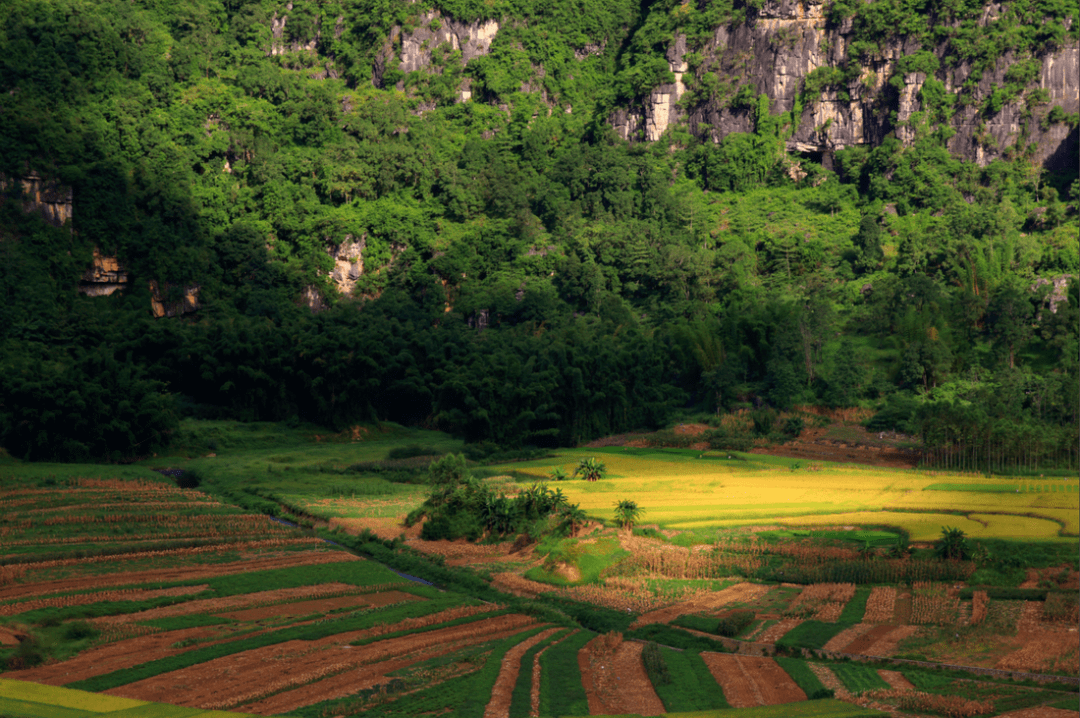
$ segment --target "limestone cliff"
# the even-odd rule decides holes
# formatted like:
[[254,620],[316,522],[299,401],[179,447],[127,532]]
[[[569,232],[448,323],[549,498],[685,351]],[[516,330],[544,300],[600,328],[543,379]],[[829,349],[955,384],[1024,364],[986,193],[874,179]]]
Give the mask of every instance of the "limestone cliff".
[[82,294],[93,297],[102,296],[108,296],[127,287],[130,279],[129,273],[116,257],[106,257],[95,247],[93,251],[93,259],[90,266],[82,275],[78,290]]
[[40,214],[45,221],[56,227],[63,226],[72,216],[73,192],[71,187],[46,178],[35,172],[28,170],[25,175],[15,180],[0,173],[0,191],[6,194],[14,192],[17,197],[21,190],[24,211]]
[[[701,47],[688,48],[684,37],[676,37],[666,55],[676,82],[657,86],[639,105],[620,108],[610,119],[623,138],[653,141],[676,122],[685,122],[693,134],[719,141],[728,133],[753,131],[753,121],[749,109],[729,107],[734,89],[748,84],[756,95],[768,95],[772,112],[791,112],[805,88],[806,78],[819,68],[839,68],[847,57],[852,24],[829,25],[822,0],[771,0],[744,23],[717,27],[712,38]],[[1055,104],[1068,113],[1080,112],[1080,50],[1074,42],[1042,57],[1037,85],[1049,98],[1029,114],[1024,97],[1004,105],[997,113],[987,114],[980,109],[983,100],[1004,83],[1007,70],[1018,59],[1007,53],[979,78],[973,102],[959,109],[949,121],[956,133],[947,143],[952,154],[984,165],[1021,140],[1037,143],[1036,160],[1051,169],[1075,162],[1076,130],[1061,122],[1046,126],[1041,117]],[[804,105],[787,147],[794,152],[820,153],[827,164],[833,151],[854,145],[878,145],[889,132],[908,143],[915,137],[909,119],[924,108],[918,94],[928,78],[922,73],[901,73],[902,89],[887,81],[896,76],[898,60],[921,49],[916,42],[899,40],[887,43],[861,68],[860,77],[844,87],[830,87]],[[970,66],[943,67],[935,74],[947,92],[955,92],[971,76]],[[692,49],[701,59],[692,70],[696,86],[714,89],[696,96],[692,102],[677,104],[686,92],[687,54]],[[994,7],[988,7],[980,22],[993,18]]]

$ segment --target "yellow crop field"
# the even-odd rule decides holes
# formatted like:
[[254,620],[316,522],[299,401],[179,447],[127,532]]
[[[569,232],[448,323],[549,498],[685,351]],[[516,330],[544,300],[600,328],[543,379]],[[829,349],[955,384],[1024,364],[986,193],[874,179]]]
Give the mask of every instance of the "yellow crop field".
[[568,498],[596,517],[609,517],[616,500],[633,499],[646,511],[641,522],[679,529],[695,529],[753,524],[818,525],[888,524],[908,529],[913,540],[931,540],[940,535],[942,525],[960,528],[972,537],[1059,539],[1062,531],[1075,536],[1079,528],[1080,496],[1075,481],[992,478],[976,475],[829,464],[810,465],[793,460],[747,455],[741,460],[714,453],[610,449],[602,450],[577,449],[561,452],[558,459],[525,463],[506,467],[543,481],[556,465],[570,473],[581,458],[596,457],[608,467],[605,479],[589,483],[576,479],[558,484]]
[[59,687],[5,679],[0,679],[0,698],[19,700],[96,713],[108,713],[148,705],[147,701],[142,701],[114,696],[92,693]]

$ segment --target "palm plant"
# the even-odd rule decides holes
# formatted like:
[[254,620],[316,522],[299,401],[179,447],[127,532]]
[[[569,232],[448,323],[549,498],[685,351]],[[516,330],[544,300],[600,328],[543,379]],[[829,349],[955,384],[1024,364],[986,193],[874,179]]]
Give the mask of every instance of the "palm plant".
[[569,529],[569,534],[572,538],[581,526],[587,521],[588,517],[585,511],[581,508],[579,504],[571,504],[562,509],[562,526]]
[[630,530],[644,512],[640,509],[634,500],[620,500],[615,503],[615,521],[618,526]]
[[607,469],[602,462],[592,457],[586,459],[582,459],[575,470],[573,476],[581,474],[586,481],[596,481],[602,478]]
[[560,466],[561,467],[556,467],[549,472],[549,477],[554,481],[560,481],[567,480],[569,476],[564,469]]

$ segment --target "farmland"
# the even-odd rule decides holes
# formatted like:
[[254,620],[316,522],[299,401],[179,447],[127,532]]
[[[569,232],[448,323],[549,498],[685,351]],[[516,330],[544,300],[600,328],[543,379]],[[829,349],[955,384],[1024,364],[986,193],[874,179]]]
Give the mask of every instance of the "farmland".
[[[473,468],[484,485],[511,496],[560,466],[569,472],[581,458],[602,457],[608,472],[597,482],[561,481],[557,487],[590,516],[573,537],[539,522],[539,542],[424,541],[401,520],[427,496],[423,477],[431,458],[462,447],[444,435],[386,427],[320,437],[278,427],[207,422],[188,429],[194,458],[175,456],[121,468],[0,463],[0,631],[3,678],[37,684],[38,695],[3,682],[0,714],[36,718],[61,716],[60,688],[90,691],[104,700],[140,701],[169,718],[226,710],[266,715],[327,716],[401,716],[434,713],[473,716],[699,713],[695,716],[877,715],[881,709],[941,715],[984,715],[1033,706],[1059,704],[1076,690],[1064,682],[1017,687],[999,675],[931,673],[899,659],[1068,676],[1077,670],[1075,531],[1076,482],[1035,477],[1003,478],[802,462],[759,455],[647,449],[568,450]],[[980,560],[942,561],[929,547],[945,525],[961,528],[987,552]],[[641,525],[629,532],[609,525],[614,502],[630,496],[645,510]],[[871,663],[836,663],[845,653],[872,657]]]

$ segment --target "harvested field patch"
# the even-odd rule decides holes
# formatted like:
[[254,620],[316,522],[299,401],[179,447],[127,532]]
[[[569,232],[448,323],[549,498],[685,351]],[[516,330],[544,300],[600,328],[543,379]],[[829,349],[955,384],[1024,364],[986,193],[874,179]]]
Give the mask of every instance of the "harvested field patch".
[[860,638],[874,629],[874,625],[870,623],[860,623],[843,630],[827,642],[822,648],[827,651],[839,652],[846,651],[847,646],[854,643],[856,639]]
[[[349,694],[358,689],[343,684],[339,695],[328,695],[320,679],[340,675],[351,669],[404,657],[431,649],[446,651],[511,635],[534,623],[534,619],[517,614],[507,614],[460,625],[378,641],[362,646],[345,645],[367,631],[344,633],[315,641],[290,641],[231,655],[160,675],[107,691],[111,694],[146,700],[153,696],[182,705],[214,709],[222,709],[255,702],[282,691],[303,691],[289,698],[294,702],[304,699],[303,705]],[[405,621],[385,627],[392,633],[402,629]]]
[[826,666],[818,663],[808,662],[808,667],[827,689],[833,690],[836,697],[841,700],[848,701],[852,700],[852,695],[835,674]]
[[620,634],[605,634],[594,639],[579,652],[582,680],[588,698],[590,713],[607,715],[630,714],[653,716],[663,714],[665,710],[650,681],[641,660],[642,644],[635,641],[629,642],[622,641]]
[[554,591],[554,586],[528,579],[511,572],[501,572],[493,575],[492,586],[501,591],[522,597],[534,598],[543,593]]
[[184,586],[162,589],[127,589],[84,594],[68,595],[49,598],[33,599],[11,604],[0,605],[0,616],[8,616],[48,607],[63,607],[85,605],[109,601],[142,601],[157,598],[182,596],[200,593],[209,587],[205,584],[194,586]]
[[775,643],[780,640],[783,636],[803,622],[801,619],[787,619],[781,620],[767,628],[755,637],[755,641],[761,643]]
[[[523,654],[535,645],[562,629],[552,628],[535,635],[509,649],[503,657],[499,674],[493,687],[491,697],[485,709],[484,718],[508,718],[512,694],[519,675],[522,668],[521,661]],[[532,671],[531,665],[526,670]]]
[[702,653],[702,656],[731,706],[738,708],[760,705],[776,705],[806,700],[806,695],[783,669],[773,660],[769,658],[726,654]]
[[889,657],[895,653],[899,642],[914,635],[919,629],[915,626],[901,626],[895,628],[884,636],[880,638],[864,652],[868,655]]
[[631,628],[635,628],[654,623],[667,623],[681,615],[717,610],[735,603],[750,603],[769,592],[772,587],[764,585],[744,582],[731,586],[720,591],[704,593],[694,599],[648,612],[638,617]]
[[863,619],[864,623],[887,623],[892,621],[895,607],[897,592],[895,587],[883,587],[879,586],[872,589],[868,599],[865,613]]
[[1038,672],[1065,671],[1075,674],[1080,668],[1080,634],[1063,626],[1040,630],[1027,631],[1017,637],[1022,642],[1022,646],[999,660],[994,667],[999,669]]
[[891,688],[901,690],[909,690],[914,689],[914,685],[898,671],[879,669],[878,674]]
[[[43,596],[54,593],[95,590],[108,586],[134,585],[148,583],[180,582],[248,572],[319,564],[358,561],[364,560],[345,551],[326,549],[299,553],[287,556],[217,564],[210,564],[176,568],[156,569],[58,580],[29,584],[10,585],[0,588],[0,602],[30,596]],[[202,548],[216,550],[234,550],[238,548],[237,544],[158,552],[150,552],[155,554],[184,553],[202,553]],[[103,560],[114,561],[119,560],[114,555],[83,559],[69,559],[72,565],[82,562],[92,562],[99,558]],[[325,545],[320,539],[304,538],[287,541],[291,543],[308,543]],[[268,542],[249,542],[244,546],[254,548],[264,545],[281,545],[281,541]],[[44,564],[31,564],[36,568]],[[57,562],[46,562],[52,565]]]
[[858,636],[845,646],[840,649],[842,652],[854,654],[864,654],[880,640],[884,638],[898,627],[885,624],[879,624],[873,626],[867,631]]
[[787,611],[788,615],[808,617],[821,621],[836,621],[842,612],[844,607],[854,596],[856,589],[855,583],[820,583],[808,586],[796,597]]
[[315,613],[326,613],[337,609],[364,606],[383,606],[404,601],[427,600],[420,597],[400,591],[385,591],[383,592],[311,600],[235,611],[219,614],[220,616],[243,621],[254,621],[271,618],[290,616],[299,616]]

